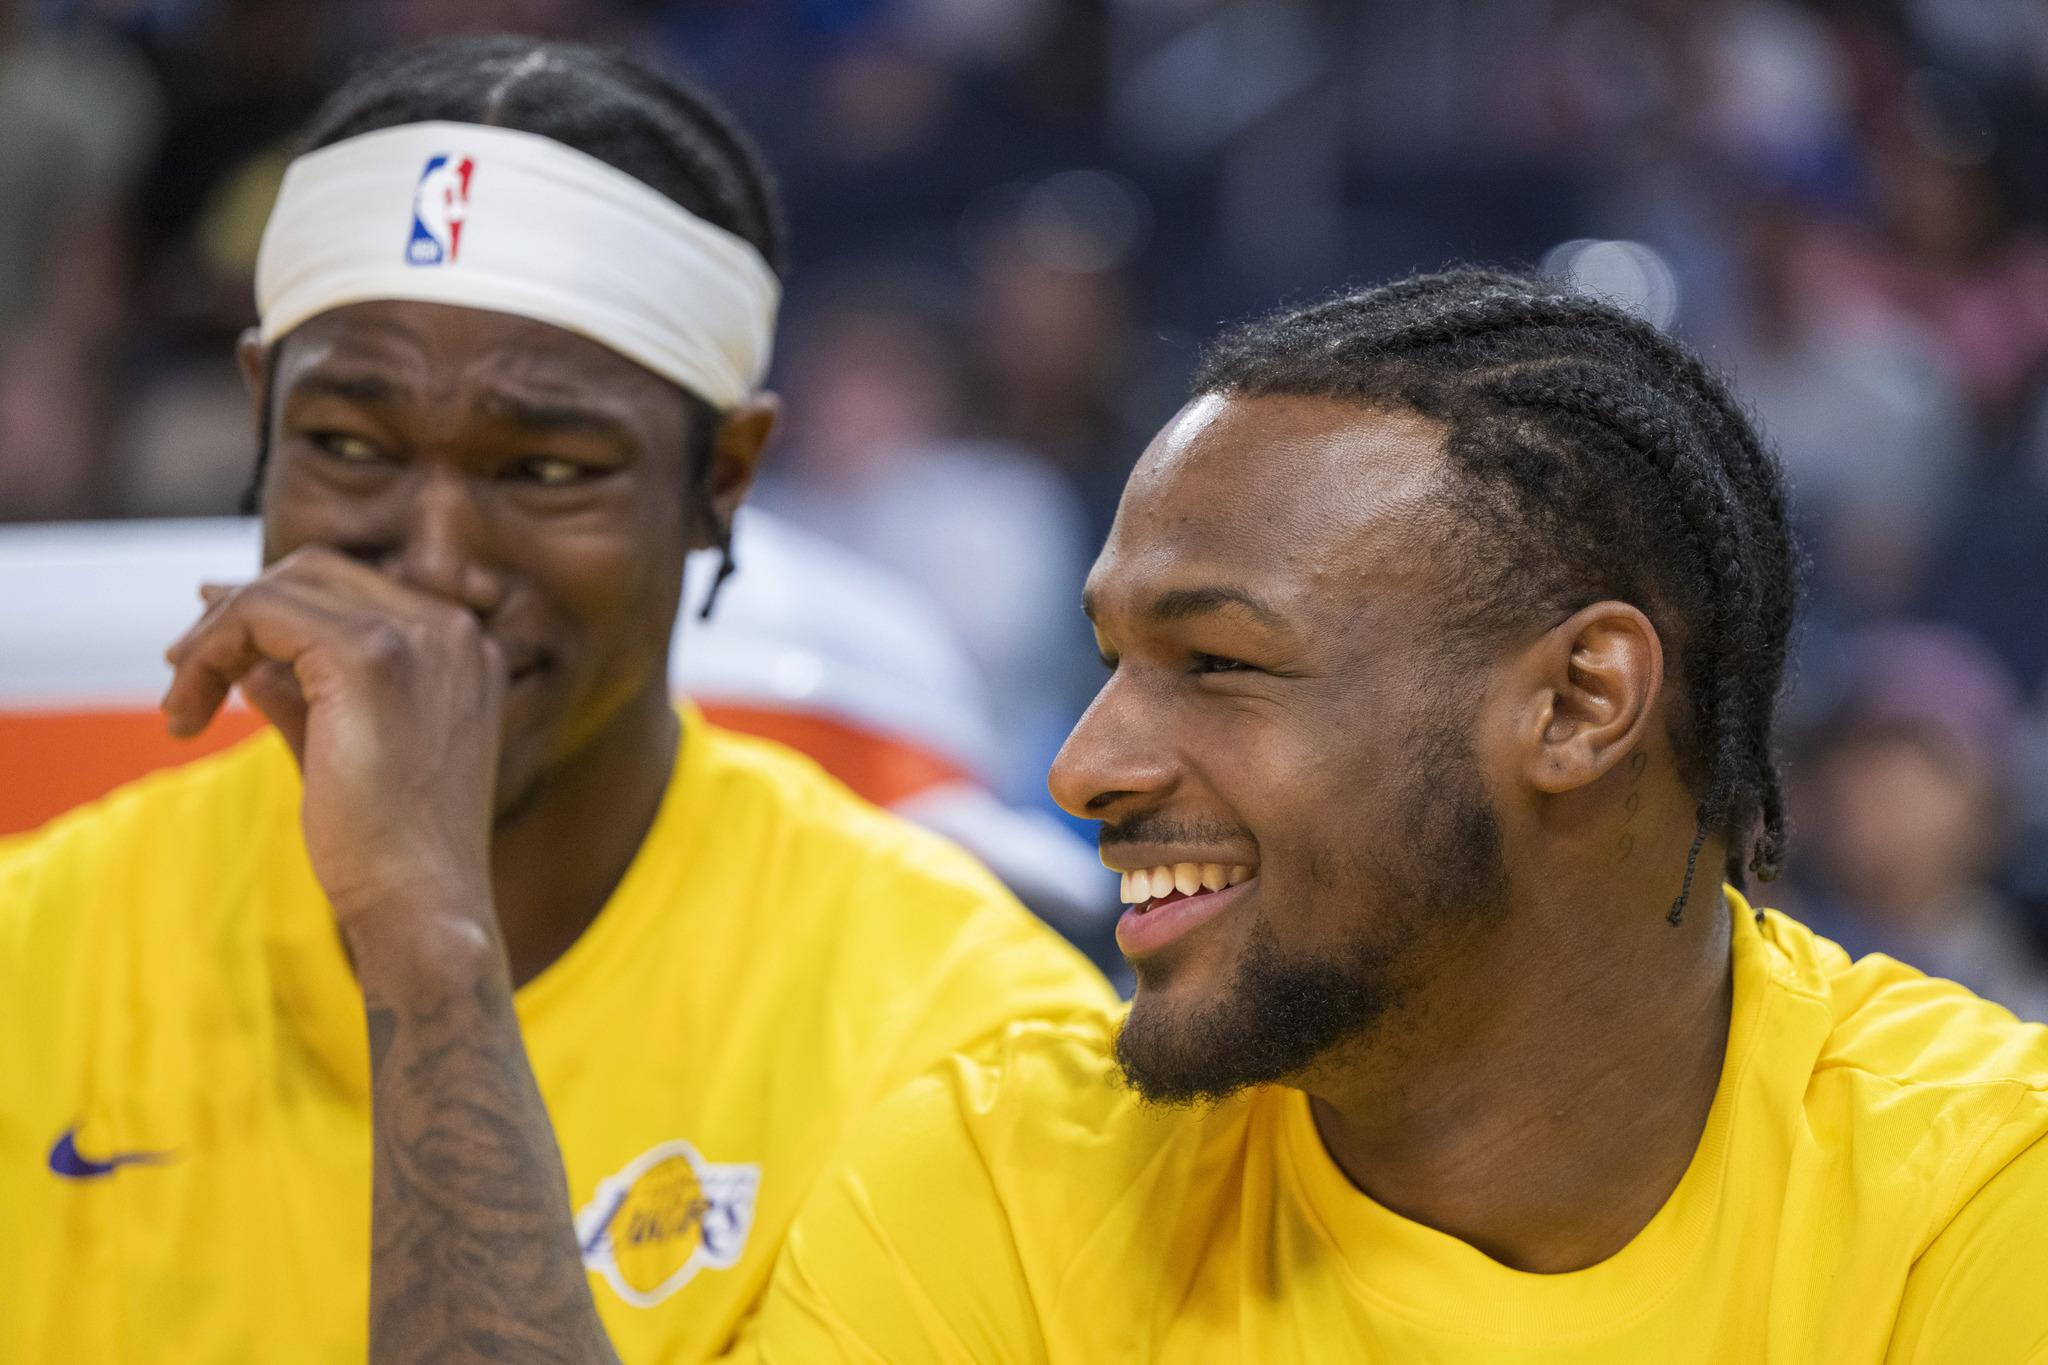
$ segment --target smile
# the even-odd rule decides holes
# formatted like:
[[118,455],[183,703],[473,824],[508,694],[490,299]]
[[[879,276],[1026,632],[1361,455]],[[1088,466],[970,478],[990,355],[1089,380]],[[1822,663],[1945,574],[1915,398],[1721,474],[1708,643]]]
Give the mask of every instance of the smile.
[[1179,863],[1124,873],[1123,899],[1129,907],[1116,925],[1118,947],[1128,957],[1138,957],[1157,951],[1205,923],[1247,893],[1250,884],[1257,879],[1256,866]]
[[1177,863],[1122,873],[1121,901],[1138,906],[1138,914],[1178,897],[1190,897],[1214,892],[1242,884],[1253,876],[1253,869],[1243,865]]

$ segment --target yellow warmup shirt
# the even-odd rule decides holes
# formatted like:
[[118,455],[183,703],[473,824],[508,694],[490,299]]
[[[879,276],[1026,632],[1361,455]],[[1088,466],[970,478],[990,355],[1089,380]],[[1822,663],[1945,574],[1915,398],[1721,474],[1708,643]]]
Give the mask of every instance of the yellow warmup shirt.
[[1773,912],[1760,928],[1734,893],[1733,1019],[1724,1073],[1696,1156],[1666,1205],[1628,1246],[1597,1266],[1558,1276],[1515,1272],[1460,1241],[1385,1210],[1349,1183],[1322,1147],[1302,1092],[1268,1086],[1206,1111],[1149,1109],[1118,1085],[1102,1029],[1019,1025],[993,1065],[955,1058],[884,1106],[796,1223],[761,1320],[761,1356],[774,1364],[965,1362],[1342,1362],[1620,1365],[1738,1363],[2017,1365],[2048,1357],[2048,1030],[1879,956],[1852,965],[1840,949]]
[[[220,757],[147,779],[0,848],[0,1361],[10,1365],[263,1365],[363,1361],[366,1351],[371,1159],[366,1032],[360,994],[302,848],[298,771],[282,741],[267,733]],[[797,1205],[858,1115],[950,1052],[990,1041],[1015,1019],[1082,1019],[1115,1006],[1101,977],[960,850],[856,799],[805,759],[778,746],[716,730],[692,712],[656,822],[610,903],[568,952],[516,995],[523,1033],[562,1151],[594,1295],[624,1362],[693,1362],[741,1343]]]

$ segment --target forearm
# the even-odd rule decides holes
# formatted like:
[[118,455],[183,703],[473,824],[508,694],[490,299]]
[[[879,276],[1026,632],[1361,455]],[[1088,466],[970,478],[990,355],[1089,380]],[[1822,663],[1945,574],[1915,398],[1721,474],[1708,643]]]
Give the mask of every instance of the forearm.
[[167,654],[176,671],[163,703],[173,734],[196,734],[237,686],[279,727],[303,773],[302,822],[311,869],[328,896],[365,998],[372,1064],[373,1175],[370,1364],[495,1362],[616,1365],[581,1266],[560,1155],[522,1044],[489,884],[507,665],[470,598],[425,589],[330,547],[308,544],[270,565],[252,584],[202,587],[207,613]]
[[370,1326],[370,1363],[500,1361],[617,1365],[592,1300],[575,1235],[560,1155],[523,1047],[502,956],[486,937],[458,932],[431,951],[401,954],[386,967],[359,959],[371,1045],[374,1149]]

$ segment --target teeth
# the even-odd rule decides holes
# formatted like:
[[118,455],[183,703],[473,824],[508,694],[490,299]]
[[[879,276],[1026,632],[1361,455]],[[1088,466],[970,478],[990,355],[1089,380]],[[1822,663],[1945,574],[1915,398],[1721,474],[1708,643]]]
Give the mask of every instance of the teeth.
[[1245,865],[1198,864],[1185,862],[1120,873],[1120,897],[1125,904],[1140,904],[1176,893],[1191,896],[1203,891],[1216,891],[1248,881],[1253,869]]

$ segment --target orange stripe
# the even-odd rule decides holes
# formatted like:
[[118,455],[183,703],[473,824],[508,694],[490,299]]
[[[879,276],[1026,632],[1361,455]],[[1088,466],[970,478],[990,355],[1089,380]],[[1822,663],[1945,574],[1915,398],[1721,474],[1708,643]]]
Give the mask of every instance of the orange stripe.
[[[0,713],[0,836],[35,828],[54,816],[158,769],[180,765],[237,743],[266,724],[257,712],[240,708],[222,711],[205,733],[191,741],[172,740],[156,710],[95,710],[41,713]],[[727,728],[775,740],[808,755],[852,789],[874,803],[887,806],[935,785],[966,779],[963,769],[921,748],[816,715],[716,703],[702,708],[709,719]]]
[[806,754],[857,793],[875,804],[886,806],[939,784],[968,780],[965,770],[927,750],[814,714],[723,704],[702,704],[703,712],[714,724],[777,741]]
[[0,836],[34,828],[54,816],[153,771],[186,763],[239,742],[266,724],[259,713],[239,707],[222,711],[203,734],[187,742],[170,738],[162,715],[154,710],[97,710],[47,713],[0,713]]

